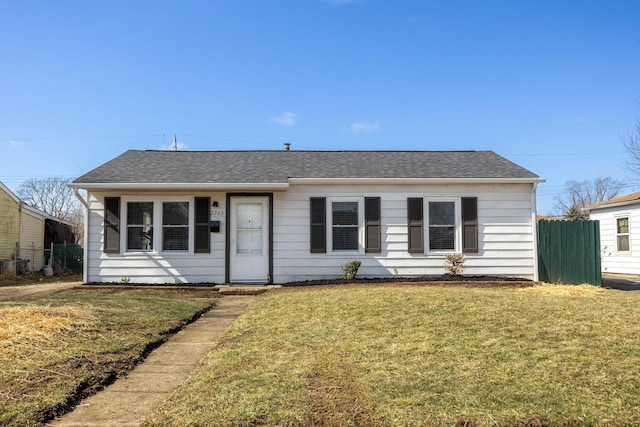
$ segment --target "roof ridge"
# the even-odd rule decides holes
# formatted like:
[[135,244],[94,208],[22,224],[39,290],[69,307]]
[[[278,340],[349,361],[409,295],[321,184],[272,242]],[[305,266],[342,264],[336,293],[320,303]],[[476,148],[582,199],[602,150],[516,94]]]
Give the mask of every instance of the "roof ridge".
[[292,150],[279,150],[275,149],[271,150],[266,149],[262,150],[163,150],[153,149],[137,150],[133,149],[128,152],[147,152],[170,153],[214,153],[218,152],[225,153],[262,152],[289,153],[338,153],[342,152],[355,153],[364,153],[368,152],[375,153],[455,153],[491,153],[498,154],[490,150],[399,150],[395,149],[385,150]]

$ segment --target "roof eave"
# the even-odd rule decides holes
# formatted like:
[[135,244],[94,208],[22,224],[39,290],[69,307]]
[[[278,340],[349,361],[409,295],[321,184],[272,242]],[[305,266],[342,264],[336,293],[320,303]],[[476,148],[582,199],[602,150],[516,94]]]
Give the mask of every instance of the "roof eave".
[[543,178],[536,177],[534,178],[289,178],[289,183],[294,184],[393,184],[400,185],[423,184],[484,184],[503,183],[512,184],[535,183],[546,182]]
[[186,189],[207,190],[283,190],[289,187],[289,183],[89,183],[75,182],[68,185],[73,188],[89,190],[182,190]]
[[632,200],[618,202],[596,205],[585,206],[582,210],[585,211],[589,211],[605,209],[618,207],[625,206],[640,204],[640,199],[636,199]]
[[187,189],[194,190],[287,190],[291,184],[374,184],[401,185],[434,184],[529,184],[545,182],[545,179],[537,177],[530,178],[289,178],[287,183],[89,183],[75,182],[68,185],[74,188],[92,190],[183,190]]

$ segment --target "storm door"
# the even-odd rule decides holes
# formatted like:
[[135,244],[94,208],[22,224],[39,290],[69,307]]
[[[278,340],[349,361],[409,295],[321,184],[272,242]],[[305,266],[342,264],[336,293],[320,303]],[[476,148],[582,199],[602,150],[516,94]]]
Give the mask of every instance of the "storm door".
[[230,206],[229,267],[229,278],[231,282],[246,282],[265,283],[269,281],[269,215],[268,211],[269,197],[232,197]]

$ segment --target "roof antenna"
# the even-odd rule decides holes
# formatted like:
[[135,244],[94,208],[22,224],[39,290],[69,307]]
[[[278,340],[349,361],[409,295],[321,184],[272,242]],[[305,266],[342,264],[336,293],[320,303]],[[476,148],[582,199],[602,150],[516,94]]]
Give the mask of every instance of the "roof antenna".
[[173,147],[173,151],[177,151],[177,138],[176,134],[174,134]]

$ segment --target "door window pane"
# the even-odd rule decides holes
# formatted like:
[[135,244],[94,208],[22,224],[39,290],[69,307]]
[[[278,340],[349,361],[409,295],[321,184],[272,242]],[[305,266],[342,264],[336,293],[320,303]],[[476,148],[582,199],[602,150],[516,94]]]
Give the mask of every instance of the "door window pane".
[[263,249],[262,214],[262,204],[256,203],[242,203],[237,205],[236,212],[236,233],[237,241],[236,254],[242,254],[262,255]]

